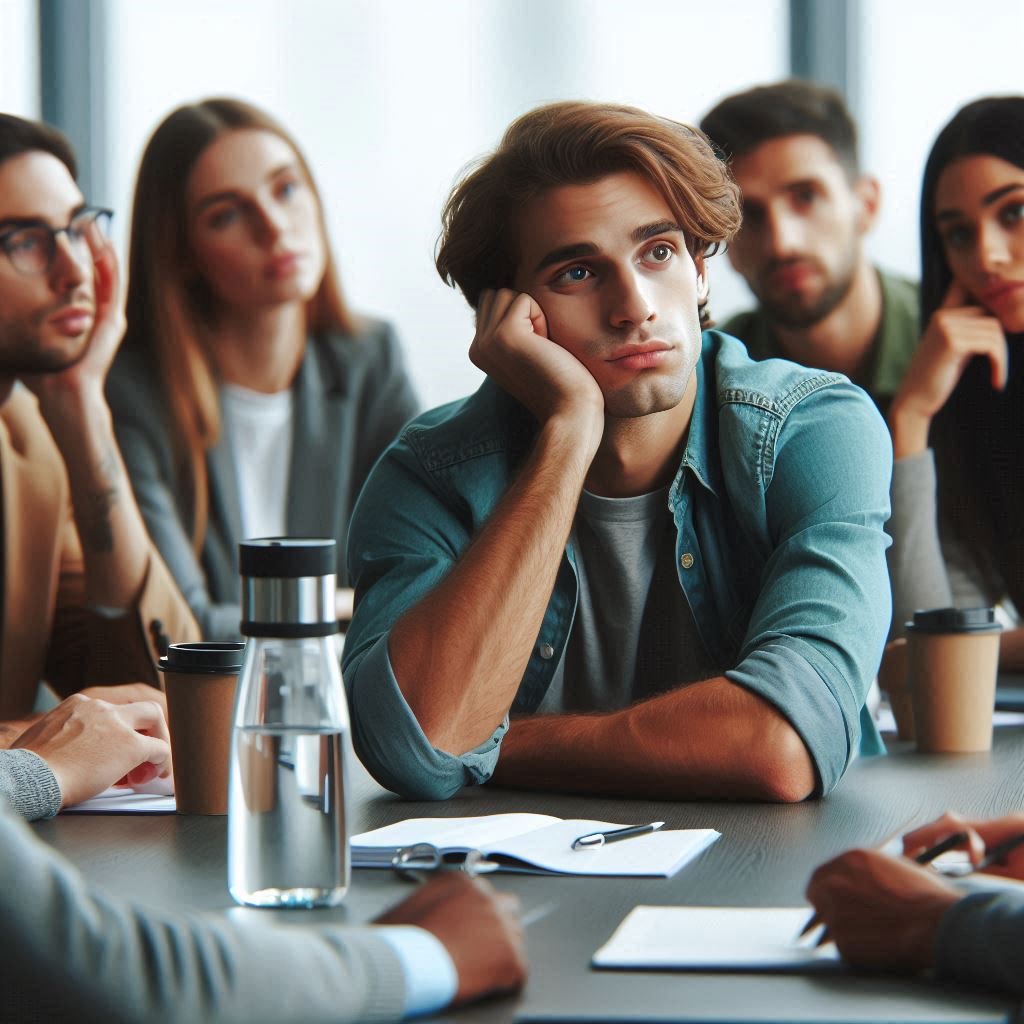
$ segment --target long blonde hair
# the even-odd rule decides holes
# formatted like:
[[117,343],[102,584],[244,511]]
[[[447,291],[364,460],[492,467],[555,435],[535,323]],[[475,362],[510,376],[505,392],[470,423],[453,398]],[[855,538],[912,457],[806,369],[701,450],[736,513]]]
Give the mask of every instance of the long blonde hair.
[[278,136],[291,147],[316,199],[326,252],[325,272],[319,288],[307,304],[307,331],[334,330],[350,334],[356,331],[355,321],[344,300],[327,236],[320,197],[309,167],[293,138],[268,114],[241,100],[214,98],[176,108],[155,130],[144,151],[137,176],[131,225],[125,347],[143,351],[161,382],[172,433],[172,441],[181,484],[191,492],[193,508],[192,536],[197,551],[202,545],[207,509],[206,451],[217,442],[222,425],[211,343],[211,327],[216,302],[196,267],[189,244],[186,192],[192,169],[203,152],[221,135],[239,129],[259,129]]

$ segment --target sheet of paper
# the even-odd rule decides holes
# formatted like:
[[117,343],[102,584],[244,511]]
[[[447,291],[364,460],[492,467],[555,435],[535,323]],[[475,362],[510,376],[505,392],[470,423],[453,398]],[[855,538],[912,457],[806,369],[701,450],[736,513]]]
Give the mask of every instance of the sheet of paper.
[[595,953],[592,962],[595,967],[710,970],[721,969],[798,969],[838,962],[835,946],[829,944],[819,949],[806,940],[796,939],[811,913],[811,908],[670,907],[638,906],[624,919],[607,943]]
[[142,792],[130,789],[112,787],[95,797],[65,809],[62,813],[95,813],[118,814],[153,813],[162,814],[175,813],[176,807],[174,796],[158,792],[154,793]]
[[509,837],[532,831],[560,820],[548,815],[525,813],[508,813],[484,816],[447,818],[424,818],[410,819],[351,837],[353,847],[383,847],[398,848],[420,843],[430,843],[440,848],[463,850],[478,849],[489,843],[501,842]]

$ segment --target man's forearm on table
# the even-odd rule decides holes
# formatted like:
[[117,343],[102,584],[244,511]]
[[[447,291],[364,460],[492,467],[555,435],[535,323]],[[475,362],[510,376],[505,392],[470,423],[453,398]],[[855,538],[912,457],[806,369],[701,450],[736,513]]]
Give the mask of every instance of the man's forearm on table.
[[389,643],[389,653],[399,689],[434,747],[459,755],[485,741],[506,715],[522,679],[550,599],[589,463],[566,424],[548,424],[541,432],[534,451],[476,539],[442,583],[395,624]]
[[791,802],[804,799],[815,790],[815,771],[809,754],[798,734],[778,711],[755,694],[722,677],[683,687],[620,711],[606,714],[531,716],[515,719],[503,740],[499,761],[491,781],[512,787],[553,789],[670,799],[721,798]]

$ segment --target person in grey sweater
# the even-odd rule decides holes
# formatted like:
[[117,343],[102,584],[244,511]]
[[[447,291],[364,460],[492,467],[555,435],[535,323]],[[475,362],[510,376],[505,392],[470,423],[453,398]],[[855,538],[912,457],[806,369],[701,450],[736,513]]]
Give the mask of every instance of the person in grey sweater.
[[[806,894],[844,959],[856,966],[891,971],[933,970],[941,978],[1024,996],[1024,887],[986,888],[965,894],[930,867],[916,865],[909,857],[959,831],[968,834],[967,848],[972,864],[978,866],[988,849],[1024,833],[1024,813],[987,821],[966,822],[951,813],[904,836],[904,858],[893,857],[876,850],[851,850],[819,868],[812,877]],[[985,868],[987,874],[1024,881],[1024,846],[1019,846],[999,862]]]
[[8,749],[0,750],[0,913],[8,945],[0,963],[3,1020],[299,1022],[392,1021],[520,987],[525,975],[522,935],[513,896],[500,895],[480,879],[449,872],[417,890],[378,921],[377,926],[279,928],[251,918],[164,912],[117,899],[86,882],[66,860],[34,836],[18,818],[44,818],[119,781],[143,782],[170,767],[165,723],[158,702],[142,701],[120,705],[76,695],[40,719]]
[[1024,495],[1019,471],[1024,452],[1024,373],[1020,372],[1024,328],[1024,96],[1000,96],[975,101],[962,108],[938,135],[925,168],[921,202],[921,322],[925,331],[888,413],[894,453],[890,561],[894,614],[892,636],[899,637],[915,608],[1001,604],[1005,612],[999,662],[1004,669],[1024,669],[1024,630],[1018,614],[1024,610]]

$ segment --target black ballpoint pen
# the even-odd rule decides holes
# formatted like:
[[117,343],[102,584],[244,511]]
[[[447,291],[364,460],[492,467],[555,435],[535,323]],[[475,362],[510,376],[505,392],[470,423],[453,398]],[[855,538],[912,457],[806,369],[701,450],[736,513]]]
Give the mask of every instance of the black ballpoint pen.
[[584,850],[598,847],[637,836],[653,832],[663,828],[665,822],[658,822],[626,827],[609,831],[586,834],[575,839],[572,844],[572,850]]

